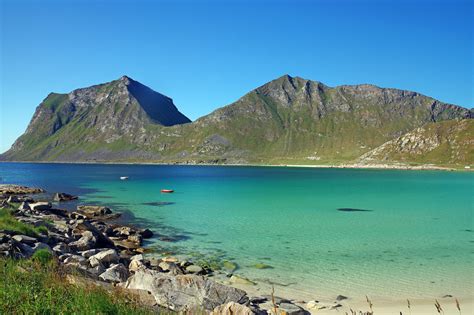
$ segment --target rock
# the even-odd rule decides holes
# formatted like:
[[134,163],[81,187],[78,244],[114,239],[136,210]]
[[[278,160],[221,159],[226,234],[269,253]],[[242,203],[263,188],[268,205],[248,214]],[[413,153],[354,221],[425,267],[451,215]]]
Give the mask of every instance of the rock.
[[92,249],[86,250],[79,253],[83,256],[83,257],[87,259],[96,254],[102,251],[103,251],[107,249],[100,249],[94,248]]
[[89,250],[90,249],[96,245],[97,241],[96,237],[94,235],[91,231],[85,231],[80,239],[74,242],[69,243],[69,247],[74,250],[81,251]]
[[143,238],[148,239],[146,238],[151,238],[153,236],[153,232],[152,231],[148,229],[144,229],[144,230],[139,231],[139,233]]
[[[302,308],[296,305],[289,303],[280,303],[278,306],[276,315],[303,315],[310,314]],[[274,314],[274,310],[270,310],[270,314]]]
[[166,262],[163,261],[159,263],[158,266],[161,270],[166,271],[170,271],[171,267],[172,264],[175,265],[172,263],[170,263]]
[[111,209],[107,207],[101,206],[82,205],[77,207],[77,212],[78,212],[90,218],[98,217],[110,214],[112,213]]
[[135,256],[130,257],[130,260],[134,260],[143,261],[144,259],[143,255],[141,254],[136,254],[138,255],[133,255]]
[[103,234],[96,228],[91,224],[88,222],[82,220],[78,220],[73,224],[73,228],[75,233],[84,233],[81,231],[87,231],[92,232],[97,241],[96,244],[97,247],[106,248],[113,248],[115,247],[113,242],[108,237]]
[[348,299],[348,297],[341,295],[339,295],[336,297],[336,301],[340,301]]
[[235,284],[253,285],[256,285],[256,283],[246,278],[236,275],[232,275],[230,278],[230,283]]
[[111,263],[115,263],[119,261],[119,257],[117,253],[114,249],[109,249],[100,252],[90,257],[89,256],[89,261],[93,260],[94,259],[98,260],[100,263],[104,264]]
[[260,304],[265,302],[269,300],[265,297],[261,296],[256,296],[258,297],[251,297],[250,299],[250,303],[255,304]]
[[59,243],[53,247],[53,251],[57,253],[59,255],[66,253],[70,253],[70,249],[68,245],[62,242],[60,243]]
[[56,193],[54,196],[53,200],[56,201],[61,202],[65,201],[69,201],[79,199],[77,198],[79,197],[75,196],[65,193]]
[[99,260],[95,257],[89,257],[88,262],[89,260],[89,265],[93,268],[97,267],[98,266],[103,266],[103,265],[100,260]]
[[25,235],[15,235],[12,237],[15,241],[25,243],[31,245],[35,244],[38,240],[36,238],[27,236]]
[[132,235],[128,236],[127,240],[132,242],[138,245],[141,245],[142,241],[142,235],[141,237],[138,233],[137,235]]
[[230,272],[234,272],[238,267],[237,264],[234,263],[230,261],[224,261],[223,263],[223,267],[226,271]]
[[145,269],[146,267],[142,261],[140,260],[131,260],[131,261],[128,268],[129,268],[129,271],[135,272],[141,269]]
[[116,247],[127,250],[134,251],[140,247],[140,245],[130,241],[126,240],[122,240],[112,237],[110,238],[115,246]]
[[37,202],[35,203],[30,203],[29,205],[31,209],[32,210],[39,211],[43,211],[51,209],[52,207],[51,203],[47,202]]
[[22,202],[19,207],[18,210],[21,211],[26,211],[31,210],[30,206],[28,202]]
[[99,279],[110,282],[123,282],[127,280],[128,276],[128,269],[122,264],[114,264],[104,272],[103,273],[99,275]]
[[44,192],[45,191],[39,188],[35,188],[17,185],[9,184],[0,184],[0,194],[6,195],[15,194],[31,194]]
[[125,288],[146,290],[152,293],[159,305],[170,308],[177,311],[183,311],[203,308],[210,312],[220,305],[230,302],[235,302],[241,304],[249,302],[245,291],[223,285],[201,276],[195,275],[181,275],[173,276],[148,269],[138,271],[128,279],[124,286]]
[[116,236],[117,235],[124,236],[128,236],[132,235],[136,233],[136,231],[130,227],[126,226],[121,226],[113,229],[113,230]]
[[187,266],[185,270],[186,270],[186,272],[194,274],[199,274],[203,272],[204,271],[203,268],[197,265],[189,265],[191,266]]
[[277,305],[281,303],[290,303],[292,302],[288,299],[283,298],[276,296],[266,295],[261,296],[265,298],[269,301],[273,301],[274,300]]
[[248,307],[244,305],[233,302],[229,302],[227,303],[219,306],[214,309],[211,313],[211,315],[252,315],[254,314],[252,310]]
[[256,263],[258,264],[254,264],[253,267],[259,269],[272,269],[273,267],[269,265],[262,263]]
[[7,200],[8,203],[19,203],[20,201],[20,200],[17,196],[13,195],[14,196],[10,196]]
[[306,303],[306,308],[310,311],[316,312],[317,311],[321,308],[321,306],[318,301],[310,301]]
[[176,257],[168,256],[161,259],[163,260],[161,261],[166,262],[177,263],[179,261]]
[[85,265],[87,264],[87,260],[83,257],[79,255],[71,254],[70,254],[64,258],[63,262],[66,266],[66,264],[79,265]]
[[97,266],[90,268],[87,269],[88,273],[94,275],[92,276],[98,277],[98,276],[106,271],[105,267],[101,264],[98,264]]

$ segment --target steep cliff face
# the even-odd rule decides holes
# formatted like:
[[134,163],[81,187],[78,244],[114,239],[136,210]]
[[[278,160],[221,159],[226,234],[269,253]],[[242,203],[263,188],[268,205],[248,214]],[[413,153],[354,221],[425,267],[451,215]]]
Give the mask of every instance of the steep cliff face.
[[74,91],[68,94],[50,94],[39,106],[26,132],[2,158],[12,160],[92,160],[176,162],[269,163],[343,163],[355,161],[362,155],[385,143],[427,123],[469,118],[473,115],[468,109],[440,102],[415,92],[364,85],[330,87],[320,82],[285,75],[251,91],[234,103],[216,110],[192,123],[177,110],[170,99],[127,77],[108,83]]
[[470,165],[474,164],[474,120],[470,119],[452,120],[427,124],[388,142],[365,154],[360,158],[360,162],[368,164],[379,163],[398,163],[421,164],[454,165]]

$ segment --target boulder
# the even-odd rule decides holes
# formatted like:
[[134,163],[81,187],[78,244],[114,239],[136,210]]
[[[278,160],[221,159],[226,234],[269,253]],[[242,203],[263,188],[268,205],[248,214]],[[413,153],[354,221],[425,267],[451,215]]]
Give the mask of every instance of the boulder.
[[128,268],[129,268],[129,271],[134,272],[135,272],[141,269],[145,269],[146,267],[142,261],[140,260],[131,260],[131,261]]
[[210,311],[223,304],[230,302],[235,302],[241,304],[248,303],[248,298],[245,291],[220,284],[207,278],[196,275],[181,275],[173,276],[168,274],[146,269],[147,270],[140,270],[130,277],[124,285],[125,288],[146,290],[152,293],[159,305],[170,308],[177,311],[184,311],[204,308],[205,310]]
[[[83,257],[79,255],[71,254],[65,254],[67,255],[60,256],[60,261],[61,259],[66,266],[67,264],[76,265],[87,265],[87,260]],[[61,258],[64,256],[66,256],[63,260]]]
[[76,241],[69,243],[69,247],[74,250],[81,251],[89,250],[95,246],[97,242],[97,239],[91,231],[84,231],[80,239]]
[[144,230],[139,231],[139,233],[143,238],[148,239],[146,238],[151,238],[153,236],[153,232],[152,231],[148,229],[144,229]]
[[93,225],[86,221],[82,220],[77,220],[73,225],[73,229],[74,233],[78,233],[80,234],[84,232],[82,231],[88,231],[92,233],[97,240],[96,246],[98,247],[107,248],[113,248],[115,247],[113,242],[96,228]]
[[119,257],[117,253],[114,249],[109,249],[100,252],[94,255],[89,257],[89,261],[96,259],[98,261],[103,264],[114,263],[118,262],[119,261]]
[[187,273],[198,274],[203,273],[203,268],[197,265],[190,265],[185,268],[185,269]]
[[25,243],[31,245],[35,244],[38,240],[36,238],[27,236],[25,235],[15,235],[12,237],[15,241]]
[[138,234],[134,235],[132,235],[128,236],[127,240],[134,243],[138,245],[141,245],[142,241],[142,236]]
[[56,255],[61,255],[66,253],[70,253],[71,250],[70,249],[68,245],[63,242],[61,242],[54,246],[52,250],[56,253],[58,254]]
[[20,201],[20,200],[17,196],[13,195],[13,196],[8,197],[7,202],[10,203],[19,203]]
[[99,275],[99,279],[109,282],[123,282],[127,280],[129,273],[128,274],[128,269],[122,264],[114,264],[104,272],[103,273]]
[[107,207],[101,206],[82,205],[77,207],[77,211],[82,214],[90,218],[98,217],[110,214],[112,213],[111,209]]
[[275,313],[274,309],[270,309],[268,313],[275,315],[303,315],[310,314],[302,308],[296,305],[289,303],[280,303],[277,308],[277,314],[275,314]]
[[232,275],[230,279],[230,283],[235,284],[253,285],[257,284],[256,283],[246,278],[236,275]]
[[22,202],[19,207],[18,210],[21,211],[26,211],[31,210],[30,206],[28,202]]
[[86,250],[79,253],[83,256],[83,257],[87,259],[96,254],[102,251],[103,251],[107,249],[100,249],[94,248],[92,249]]
[[51,209],[52,207],[51,203],[47,202],[37,202],[35,203],[30,203],[29,205],[31,209],[32,210],[39,211],[43,211]]
[[65,201],[69,201],[79,199],[77,198],[79,197],[75,196],[65,193],[56,193],[54,196],[53,200],[59,202]]
[[224,304],[217,307],[209,314],[213,315],[252,315],[254,314],[250,308],[244,305],[233,302],[229,302],[229,303]]

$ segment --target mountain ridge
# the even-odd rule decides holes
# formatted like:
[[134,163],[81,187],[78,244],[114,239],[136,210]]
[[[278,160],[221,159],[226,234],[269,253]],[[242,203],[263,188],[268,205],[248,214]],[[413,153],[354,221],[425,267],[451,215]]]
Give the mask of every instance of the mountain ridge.
[[[387,142],[428,123],[436,123],[448,120],[473,118],[473,111],[456,105],[444,103],[416,92],[389,88],[382,88],[371,84],[328,86],[321,82],[284,75],[247,93],[236,101],[199,118],[192,122],[177,109],[171,99],[126,76],[110,82],[75,90],[67,94],[50,94],[38,107],[27,130],[1,158],[6,160],[79,161],[131,161],[175,163],[277,163],[296,162],[304,164],[325,163],[343,163],[355,161],[364,154]],[[161,112],[156,108],[166,108]]]

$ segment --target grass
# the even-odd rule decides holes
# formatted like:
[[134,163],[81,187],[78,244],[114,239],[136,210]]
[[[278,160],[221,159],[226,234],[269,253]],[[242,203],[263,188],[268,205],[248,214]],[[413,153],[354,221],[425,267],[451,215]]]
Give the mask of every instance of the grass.
[[18,233],[34,237],[36,237],[40,234],[47,233],[47,228],[44,226],[35,227],[31,225],[18,221],[12,214],[14,208],[0,208],[0,230],[7,230],[14,231]]
[[135,298],[128,295],[123,291],[114,287],[110,292],[104,288],[90,284],[76,285],[68,283],[65,273],[52,257],[38,251],[35,257],[30,260],[22,260],[0,259],[0,314],[153,314],[152,310],[142,307]]

